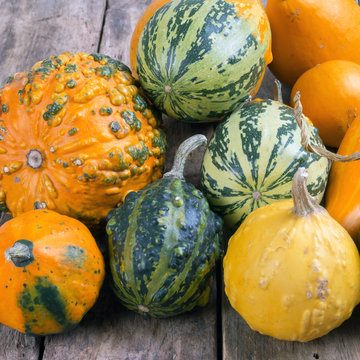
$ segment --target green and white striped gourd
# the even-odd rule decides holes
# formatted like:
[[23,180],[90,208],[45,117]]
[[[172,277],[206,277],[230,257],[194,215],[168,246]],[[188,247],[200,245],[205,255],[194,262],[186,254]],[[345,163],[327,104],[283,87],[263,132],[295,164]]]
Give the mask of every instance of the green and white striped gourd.
[[136,68],[142,88],[155,106],[173,118],[190,122],[204,122],[215,121],[232,112],[240,103],[256,93],[264,74],[266,66],[272,60],[271,47],[271,33],[268,19],[260,1],[252,0],[174,0],[159,8],[145,26],[140,36],[137,49]]
[[206,144],[206,136],[196,135],[183,142],[177,153],[173,169],[161,179],[136,192],[132,192],[127,195],[122,206],[111,211],[108,216],[107,230],[109,242],[109,258],[114,290],[123,305],[141,314],[156,317],[168,317],[192,310],[196,306],[204,306],[208,301],[212,271],[221,252],[220,248],[222,225],[222,218],[212,212],[204,195],[191,184],[186,182],[183,177],[183,169],[187,155],[197,146]]
[[[213,210],[222,215],[226,225],[234,229],[239,226],[248,214],[257,208],[279,200],[291,198],[291,186],[294,175],[299,167],[305,167],[309,175],[307,184],[310,194],[318,197],[319,203],[323,196],[328,178],[329,164],[327,159],[305,151],[301,144],[301,131],[297,124],[293,109],[277,101],[257,99],[242,105],[217,127],[204,156],[201,172],[201,178],[202,190],[209,201]],[[324,147],[316,129],[307,121],[310,138],[310,142],[318,146]]]

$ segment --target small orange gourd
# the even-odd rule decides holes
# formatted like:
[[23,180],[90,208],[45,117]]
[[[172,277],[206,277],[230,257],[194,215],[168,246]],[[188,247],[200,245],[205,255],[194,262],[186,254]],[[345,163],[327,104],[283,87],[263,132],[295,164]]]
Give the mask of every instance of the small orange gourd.
[[279,339],[305,342],[322,336],[338,326],[351,315],[354,308],[360,301],[360,258],[357,248],[346,230],[333,219],[308,193],[306,187],[307,174],[304,168],[300,168],[295,175],[293,185],[293,199],[276,202],[256,210],[249,215],[230,239],[224,262],[224,272],[225,290],[232,306],[246,321],[252,329]]
[[166,149],[165,135],[157,118],[147,103],[140,95],[130,71],[125,65],[105,55],[79,53],[75,54],[65,53],[58,56],[53,56],[34,65],[28,73],[16,74],[0,92],[0,205],[3,210],[7,207],[14,216],[36,208],[47,208],[76,218],[88,223],[100,223],[111,209],[121,202],[129,191],[136,191],[160,177]]
[[95,242],[89,230],[78,220],[47,210],[31,210],[7,222],[0,227],[0,286],[1,290],[0,305],[0,322],[5,325],[27,334],[40,335],[59,333],[70,329],[77,325],[86,313],[93,305],[97,298],[104,279],[104,263],[102,255]]
[[291,97],[291,105],[294,106],[293,98],[298,91],[301,93],[301,99],[304,114],[311,119],[314,125],[319,130],[319,134],[325,145],[338,148],[346,132],[354,119],[360,115],[360,65],[351,61],[339,60],[331,60],[316,66],[308,70],[298,78],[292,90]]
[[352,61],[360,64],[359,50],[360,46],[360,34],[359,30],[360,16],[360,6],[353,0],[267,0],[266,11],[270,22],[272,34],[272,50],[274,58],[269,68],[279,80],[291,87],[305,71],[325,61],[338,59]]
[[139,38],[144,27],[153,14],[160,8],[167,3],[172,0],[153,0],[150,4],[146,9],[139,19],[136,25],[131,39],[130,46],[130,64],[131,70],[134,76],[134,77],[138,79],[138,76],[136,70],[136,54]]

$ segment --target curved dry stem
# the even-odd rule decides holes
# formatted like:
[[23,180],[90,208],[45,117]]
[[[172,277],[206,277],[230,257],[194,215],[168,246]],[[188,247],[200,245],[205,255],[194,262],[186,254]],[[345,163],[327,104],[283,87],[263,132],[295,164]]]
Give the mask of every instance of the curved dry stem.
[[183,180],[184,178],[183,174],[184,170],[185,163],[187,159],[189,154],[195,149],[200,146],[207,144],[207,139],[203,134],[198,134],[192,136],[181,143],[176,153],[172,169],[168,172],[163,175],[164,178],[170,177],[174,177]]
[[308,129],[305,118],[302,112],[302,105],[300,99],[300,92],[298,91],[294,97],[294,101],[295,105],[294,106],[295,116],[297,123],[301,130],[301,144],[304,148],[306,150],[310,152],[326,158],[332,161],[343,162],[348,162],[358,160],[360,159],[360,151],[354,153],[349,155],[342,155],[336,154],[330,151],[325,148],[319,147],[310,143],[310,139]]

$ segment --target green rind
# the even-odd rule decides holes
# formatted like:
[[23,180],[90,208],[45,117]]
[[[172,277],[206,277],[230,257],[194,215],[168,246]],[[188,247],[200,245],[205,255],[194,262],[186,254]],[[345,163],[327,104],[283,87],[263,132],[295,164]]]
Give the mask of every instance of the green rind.
[[[266,67],[265,54],[270,44],[270,31],[266,32],[263,41],[259,42],[260,37],[256,25],[245,17],[238,17],[236,4],[222,0],[173,0],[162,7],[152,16],[142,31],[137,50],[137,71],[141,85],[154,105],[173,118],[190,122],[203,122],[214,121],[231,112],[252,93],[261,79]],[[171,86],[172,92],[166,92],[164,86]]]
[[[301,145],[300,130],[296,122],[293,109],[289,107],[272,100],[261,100],[247,103],[238,108],[229,118],[218,126],[204,156],[201,172],[201,182],[203,191],[213,210],[222,215],[227,226],[234,229],[238,227],[248,214],[257,208],[279,200],[291,198],[291,187],[293,177],[297,169],[301,166],[306,168],[309,174],[307,184],[310,194],[317,197],[320,203],[323,196],[327,182],[329,167],[328,160],[305,151]],[[316,128],[308,124],[311,144],[323,147]],[[257,191],[261,193],[261,199],[255,199],[253,195]]]
[[115,293],[126,307],[139,313],[157,317],[168,317],[192,310],[195,306],[206,304],[209,292],[209,286],[213,268],[221,252],[220,247],[222,222],[221,218],[212,212],[205,197],[191,185],[177,179],[162,179],[137,192],[129,193],[122,206],[112,211],[108,217],[107,231],[109,238],[110,265]]
[[25,333],[28,335],[48,335],[49,331],[39,332],[33,329],[41,328],[46,329],[49,322],[49,319],[53,319],[59,325],[61,329],[59,332],[67,331],[75,327],[77,323],[72,322],[69,315],[66,310],[66,301],[59,291],[56,285],[52,284],[51,280],[46,276],[44,277],[36,277],[36,281],[35,285],[29,288],[25,287],[18,297],[18,303],[23,313],[25,326]]

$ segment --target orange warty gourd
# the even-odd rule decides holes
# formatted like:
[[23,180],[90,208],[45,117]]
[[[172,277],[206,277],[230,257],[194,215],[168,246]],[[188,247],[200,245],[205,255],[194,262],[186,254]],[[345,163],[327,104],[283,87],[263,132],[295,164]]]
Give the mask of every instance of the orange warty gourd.
[[49,210],[31,210],[7,222],[0,227],[0,285],[1,289],[0,306],[0,322],[5,325],[27,334],[36,335],[44,335],[58,333],[68,330],[77,325],[86,313],[93,305],[97,298],[104,279],[104,263],[102,255],[95,242],[89,230],[80,221]]
[[136,54],[139,38],[144,27],[153,14],[160,8],[167,3],[172,0],[153,0],[150,4],[146,9],[139,19],[136,25],[131,39],[130,46],[130,64],[131,70],[135,78],[139,78],[136,71]]
[[358,31],[360,22],[360,6],[353,0],[267,0],[266,11],[270,22],[272,33],[272,50],[274,58],[270,66],[271,70],[279,80],[292,87],[296,80],[307,70],[325,61],[338,59],[352,61],[360,64],[359,50],[360,46],[360,31]]
[[349,318],[354,308],[360,302],[360,257],[355,244],[345,229],[328,214],[307,191],[306,184],[307,173],[304,168],[300,168],[295,175],[292,192],[293,200],[282,200],[260,208],[250,213],[229,241],[228,249],[224,258],[224,274],[225,290],[231,304],[247,322],[252,329],[279,339],[305,342],[323,336]]
[[0,206],[3,210],[7,207],[14,216],[35,208],[47,208],[82,220],[87,223],[97,223],[104,219],[108,212],[124,199],[128,191],[137,191],[160,176],[166,148],[165,135],[155,114],[140,95],[129,69],[123,64],[104,55],[79,53],[75,54],[65,53],[58,56],[53,56],[34,65],[31,71],[14,75],[0,92]]
[[304,114],[311,119],[314,125],[319,130],[319,134],[325,145],[338,148],[345,134],[353,120],[360,115],[360,65],[353,62],[342,60],[333,60],[325,62],[310,69],[300,76],[293,87],[291,95],[291,105],[294,106],[293,99],[297,91],[300,91]]

